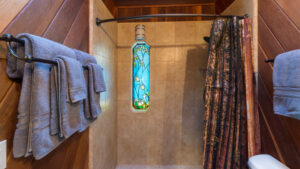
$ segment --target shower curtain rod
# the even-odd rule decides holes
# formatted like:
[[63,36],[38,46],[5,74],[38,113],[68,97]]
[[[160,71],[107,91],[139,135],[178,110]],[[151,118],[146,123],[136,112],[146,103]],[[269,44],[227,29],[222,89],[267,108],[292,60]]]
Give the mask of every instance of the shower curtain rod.
[[[143,15],[127,17],[114,18],[110,19],[104,19],[102,20],[98,18],[96,18],[96,24],[99,26],[103,23],[117,21],[128,20],[132,20],[149,19],[153,18],[170,17],[205,17],[222,18],[230,18],[235,17],[235,15],[224,15],[206,14],[180,14],[174,13],[172,14],[155,14]],[[240,19],[244,19],[248,17],[248,14],[247,14],[243,16],[237,16]]]

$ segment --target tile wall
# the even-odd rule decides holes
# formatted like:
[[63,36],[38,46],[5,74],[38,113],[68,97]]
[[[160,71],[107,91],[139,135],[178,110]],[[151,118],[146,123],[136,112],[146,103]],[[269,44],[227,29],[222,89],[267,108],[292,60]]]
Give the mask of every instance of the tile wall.
[[102,19],[107,18],[112,18],[112,16],[102,1],[94,0],[90,2],[90,51],[96,58],[98,63],[103,67],[104,71],[104,76],[107,87],[107,91],[101,94],[101,100],[100,104],[102,108],[102,113],[90,128],[90,154],[91,158],[90,164],[90,168],[97,169],[115,169],[117,162],[117,130],[116,126],[117,122],[117,113],[116,90],[117,92],[116,83],[116,67],[117,31],[117,23],[113,22],[109,23],[106,23],[99,27],[96,26],[95,22],[95,18],[98,17]]
[[130,49],[135,40],[135,36],[134,32],[136,23],[119,23],[118,28],[117,51],[117,114],[118,118],[117,122],[118,134],[118,164],[135,165],[181,165],[200,166],[202,162],[202,129],[204,109],[203,94],[205,78],[205,74],[208,52],[208,45],[203,39],[204,36],[209,36],[211,24],[211,21],[191,21],[189,22],[147,22],[143,23],[146,28],[146,40],[151,47],[150,56],[150,107],[146,112],[142,113],[133,111],[130,104],[131,92],[130,84],[131,80],[131,53]]

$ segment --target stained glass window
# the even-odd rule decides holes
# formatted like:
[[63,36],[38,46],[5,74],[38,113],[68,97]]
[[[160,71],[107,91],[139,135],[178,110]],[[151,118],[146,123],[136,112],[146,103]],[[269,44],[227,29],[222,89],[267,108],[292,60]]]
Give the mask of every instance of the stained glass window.
[[150,85],[150,47],[144,40],[144,36],[141,37],[143,38],[137,38],[137,42],[133,45],[132,50],[132,105],[134,109],[139,110],[145,110],[149,107]]

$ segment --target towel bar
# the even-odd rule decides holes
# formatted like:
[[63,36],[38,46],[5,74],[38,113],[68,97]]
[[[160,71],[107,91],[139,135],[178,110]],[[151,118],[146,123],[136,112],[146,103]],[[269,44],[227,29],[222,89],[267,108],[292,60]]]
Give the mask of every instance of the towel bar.
[[[52,64],[57,65],[57,62],[52,60],[43,59],[34,57],[29,54],[27,54],[24,58],[19,56],[15,52],[12,48],[11,46],[11,42],[15,42],[20,44],[23,45],[25,44],[24,40],[16,38],[10,34],[2,34],[4,35],[0,35],[0,41],[6,41],[6,45],[9,51],[12,55],[18,59],[23,60],[26,62],[30,63],[34,62],[38,62]],[[84,69],[88,68],[85,66],[83,66]]]
[[266,59],[265,62],[268,63],[272,63],[276,60],[274,59]]

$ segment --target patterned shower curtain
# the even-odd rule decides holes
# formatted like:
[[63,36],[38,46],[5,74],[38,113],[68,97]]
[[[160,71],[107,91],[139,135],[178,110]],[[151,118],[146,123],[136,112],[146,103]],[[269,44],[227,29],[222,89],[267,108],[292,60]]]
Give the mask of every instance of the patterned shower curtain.
[[[249,51],[249,45],[245,45],[246,39],[250,36],[249,31],[246,35],[244,29],[246,23],[236,17],[228,19],[218,19],[213,22],[210,39],[209,57],[206,76],[205,99],[205,129],[204,133],[203,166],[204,169],[247,169],[248,152],[247,129],[247,114],[249,110],[247,107],[246,102],[248,103],[248,97],[246,97],[246,92],[245,65],[245,61],[246,51]],[[252,64],[251,60],[247,59],[248,64]],[[254,106],[252,101],[250,107]],[[253,95],[251,95],[252,99],[253,101]]]

